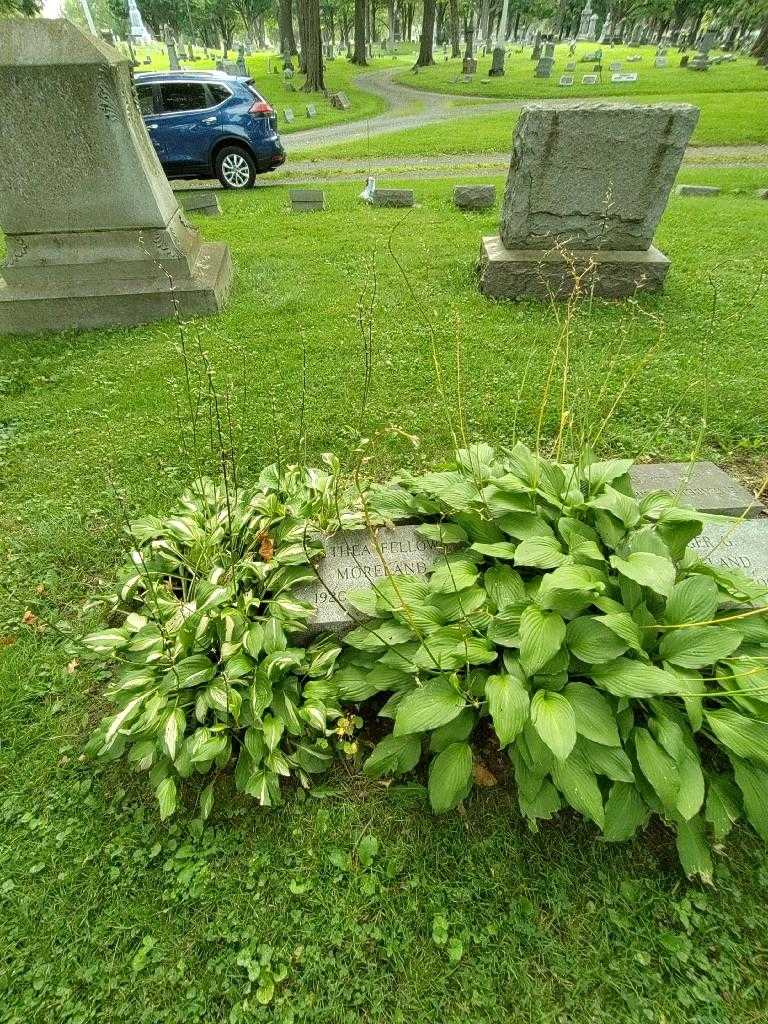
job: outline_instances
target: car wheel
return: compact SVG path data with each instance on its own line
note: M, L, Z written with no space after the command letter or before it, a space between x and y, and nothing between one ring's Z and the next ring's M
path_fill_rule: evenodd
M249 188L254 185L257 171L255 163L250 153L243 148L236 146L226 146L220 150L216 157L215 166L216 174L222 186L227 189L240 189Z

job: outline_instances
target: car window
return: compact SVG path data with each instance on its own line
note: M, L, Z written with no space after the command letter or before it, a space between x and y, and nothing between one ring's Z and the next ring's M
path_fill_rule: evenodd
M151 85L138 85L136 89L140 111L143 116L148 116L154 113L153 93Z
M217 105L229 98L231 94L228 89L220 85L210 84L209 83L208 88L210 99L208 105L211 106Z
M204 109L207 105L204 83L166 83L161 85L161 92L164 112L177 112Z

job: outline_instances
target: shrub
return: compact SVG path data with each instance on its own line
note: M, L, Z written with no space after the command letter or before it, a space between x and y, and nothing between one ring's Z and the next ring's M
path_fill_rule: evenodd
M416 477L406 473L369 495L369 507L391 519L431 518L419 532L452 546L425 579L391 576L349 599L371 619L347 635L336 678L341 696L364 698L382 690L390 695L379 714L393 721L392 733L375 746L363 769L370 778L408 773L421 758L423 740L430 756L428 783L430 801L436 813L457 806L473 786L472 734L485 717L513 766L520 809L532 826L568 805L596 824L606 840L628 840L654 813L675 831L680 859L688 875L711 876L708 834L720 841L742 815L764 839L768 839L768 618L758 604L768 591L739 573L704 564L687 548L707 518L660 491L637 500L630 488L627 459L564 465L538 457L521 444L501 456L484 444L463 450L450 468Z

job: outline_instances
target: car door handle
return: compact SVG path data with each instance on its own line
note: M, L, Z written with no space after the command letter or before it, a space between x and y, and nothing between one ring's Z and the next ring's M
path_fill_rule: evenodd
M157 123L153 123L151 124L147 124L146 126L148 130L153 131L151 130L155 130L159 127Z
M215 116L211 116L202 120L202 123L208 125L214 124L217 122L217 118Z

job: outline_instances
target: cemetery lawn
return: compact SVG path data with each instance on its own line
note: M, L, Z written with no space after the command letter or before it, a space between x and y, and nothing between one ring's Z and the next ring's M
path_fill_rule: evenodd
M326 62L325 85L330 92L345 91L352 106L347 112L332 107L330 100L321 93L301 93L304 76L296 72L292 81L296 91L290 89L280 74L272 73L274 68L282 69L279 55L259 53L248 57L246 61L249 73L253 77L255 87L277 111L280 134L290 134L302 129L323 127L374 116L387 110L387 101L353 84L353 80L371 71L393 66L395 60L388 58L372 59L368 68L357 67L342 57ZM137 59L142 60L146 55L152 59L151 65L142 65L135 71L167 71L169 66L165 47L137 47ZM216 61L200 59L192 64L182 61L182 68L192 70L212 70ZM285 123L284 112L286 107L293 109L296 120L292 123ZM310 119L305 115L308 102L316 107L317 116ZM229 60L236 60L236 51L230 51ZM196 53L203 53L199 48L195 48Z
M519 115L517 111L497 112L470 118L461 118L461 109L457 107L456 118L390 133L374 135L367 139L346 141L304 151L291 151L287 169L292 159L339 159L357 157L377 158L451 154L509 152L514 128ZM701 114L690 144L702 146L768 144L768 92L730 92L725 94L691 93L661 97L664 101L690 103L700 107ZM638 103L659 103L659 95L634 95L621 98Z
M530 834L507 784L472 795L464 812L433 819L414 789L385 792L342 764L331 779L335 797L295 799L270 813L225 791L201 840L189 837L186 815L162 825L149 789L123 765L95 769L80 759L84 738L101 713L103 684L67 637L95 624L84 604L108 584L123 553L122 514L168 513L191 474L179 445L174 387L183 379L176 326L169 324L0 341L0 1018L4 1024L237 1024L259 1020L301 1024L499 1024L636 1024L759 1024L768 1005L768 948L765 941L766 851L738 827L717 859L714 889L685 883L671 837L659 827L627 846L598 843L590 826L566 814ZM376 264L376 293L365 431L394 424L422 439L418 451L391 434L379 444L370 470L382 476L397 465L438 464L451 443L445 414L453 415L456 343L460 342L464 415L469 436L503 444L535 436L542 382L559 332L553 311L535 304L492 304L478 295L472 270L482 234L494 234L499 213L461 214L450 205L453 182L404 181L421 204L410 211L372 209L358 201L359 184L326 187L326 213L291 215L283 187L220 195L223 217L193 219L205 237L230 243L237 272L231 303L220 316L192 324L223 386L232 378L241 475L255 475L268 460L297 458L298 422L304 405L308 461L332 449L348 460L365 391L358 307L369 308ZM672 198L655 239L673 262L664 295L579 309L571 324L568 408L579 423L599 419L641 359L651 359L624 394L600 444L600 452L663 459L712 458L750 483L768 466L765 264L768 204L754 197L761 171L685 170L680 179L727 189L718 199ZM257 1003L259 962L286 970L268 1007ZM447 393L438 392L430 343L432 331ZM542 418L545 442L557 431L558 409ZM406 272L418 309L387 251L389 244Z
M760 91L766 96L768 73L751 57L739 56L735 62L715 66L703 73L679 67L680 55L676 49L669 50L667 68L654 67L655 47L603 46L603 84L581 85L581 75L592 72L593 62L580 62L583 56L597 48L601 44L577 43L575 57L569 57L567 43L555 46L555 62L550 79L535 78L530 46L522 54L514 52L505 61L504 77L488 78L492 57L479 55L477 74L467 83L454 81L461 73L462 59L443 60L442 55L435 53L435 66L419 69L417 75L408 70L397 76L397 81L412 88L461 96L476 95L505 99L524 98L570 98L580 96L624 99L638 93L657 96L658 100L688 92L712 92L716 93ZM622 62L624 72L638 72L638 82L611 84L611 62ZM568 60L575 60L574 85L567 88L558 86L558 82ZM627 56L642 55L640 63L626 63Z

